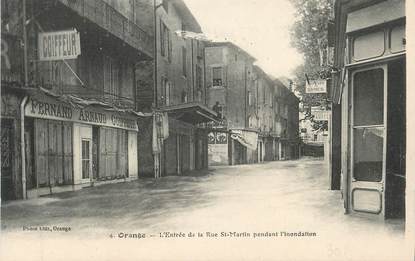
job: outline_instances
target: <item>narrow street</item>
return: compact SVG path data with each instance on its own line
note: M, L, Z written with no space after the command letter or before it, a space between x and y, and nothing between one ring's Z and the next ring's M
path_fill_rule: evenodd
M15 201L2 206L2 232L11 235L15 234L36 236L43 232L23 232L23 226L51 226L70 227L72 231L53 233L54 235L99 238L108 238L110 234L116 235L120 232L153 234L155 238L143 239L140 243L157 239L163 241L172 240L168 238L158 238L161 232L205 232L219 233L223 231L241 233L246 232L252 235L247 239L253 244L261 242L262 246L274 247L281 250L289 246L308 251L324 251L318 255L335 261L334 253L352 258L356 252L346 250L355 248L366 257L385 251L385 260L395 260L403 241L404 232L403 221L395 220L389 221L385 224L343 214L342 202L340 192L328 190L323 161L308 158L295 161L273 162L261 164L212 168L204 173L184 177L172 176L156 180L146 179L128 183L106 185L25 201ZM302 232L317 233L312 237L269 237L253 238L254 233L277 232ZM382 249L375 242L388 242L389 247ZM226 238L219 237L212 240L217 243ZM242 242L240 238L235 238L236 242ZM299 253L292 253L297 259ZM270 244L263 244L265 239Z

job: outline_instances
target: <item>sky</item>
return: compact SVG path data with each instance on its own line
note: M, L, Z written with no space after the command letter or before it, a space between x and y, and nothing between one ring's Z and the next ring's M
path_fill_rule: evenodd
M290 36L289 32L291 25L295 22L294 9L288 0L183 0L200 24L204 33L209 39L217 41L229 41L233 42L245 50L257 59L256 64L260 66L265 72L275 77L292 77L292 70L303 62L302 55L297 52L294 48L290 46Z

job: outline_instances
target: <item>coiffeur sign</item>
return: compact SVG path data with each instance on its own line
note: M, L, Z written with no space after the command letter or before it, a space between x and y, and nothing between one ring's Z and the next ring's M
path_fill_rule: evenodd
M39 60L42 61L63 60L66 59L75 59L81 54L80 41L80 37L79 32L75 30L57 31L55 32L39 33L38 41L39 53Z
M25 116L46 119L68 121L90 124L136 131L138 131L138 126L136 120L133 116L123 115L119 113L103 111L92 108L84 108L78 109L64 103L56 102L49 99L41 99L30 97L25 108Z

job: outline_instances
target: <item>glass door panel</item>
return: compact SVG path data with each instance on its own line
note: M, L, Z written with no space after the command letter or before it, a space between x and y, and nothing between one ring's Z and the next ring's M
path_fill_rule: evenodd
M380 214L384 213L384 198L385 162L386 135L385 134L386 126L385 122L386 94L386 66L378 66L356 71L352 73L352 99L351 103L352 107L351 128L351 165L349 193L350 193L350 204L352 212L359 212L375 214Z
M382 179L383 153L383 147L384 129L381 127L376 127L372 128L362 128L354 129L354 154L354 167L353 172L355 180L359 181L380 182Z
M82 142L82 159L81 157L82 165L82 179L90 179L91 167L91 144L90 140L87 140L83 139Z

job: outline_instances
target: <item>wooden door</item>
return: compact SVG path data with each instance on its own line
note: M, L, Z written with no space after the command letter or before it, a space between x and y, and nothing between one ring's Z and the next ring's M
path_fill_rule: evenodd
M14 130L13 125L13 121L11 120L2 119L1 122L1 182L1 198L4 200L8 200L15 199L15 191L13 181L13 136Z
M69 185L69 184L73 184L73 137L72 135L73 123L63 122L62 125L62 157L63 165L62 163L63 169L63 183Z
M73 167L72 134L72 123L55 121L50 120L34 119L34 149L35 175L37 182L37 187L54 186L69 184L73 184Z
M177 168L177 146L177 135L173 133L171 133L164 143L164 173L167 175L172 175L177 174L178 169Z
M44 187L49 186L49 173L48 154L49 146L48 139L49 141L48 134L48 122L45 120L36 119L34 124L35 128L35 170L37 182L37 187Z

